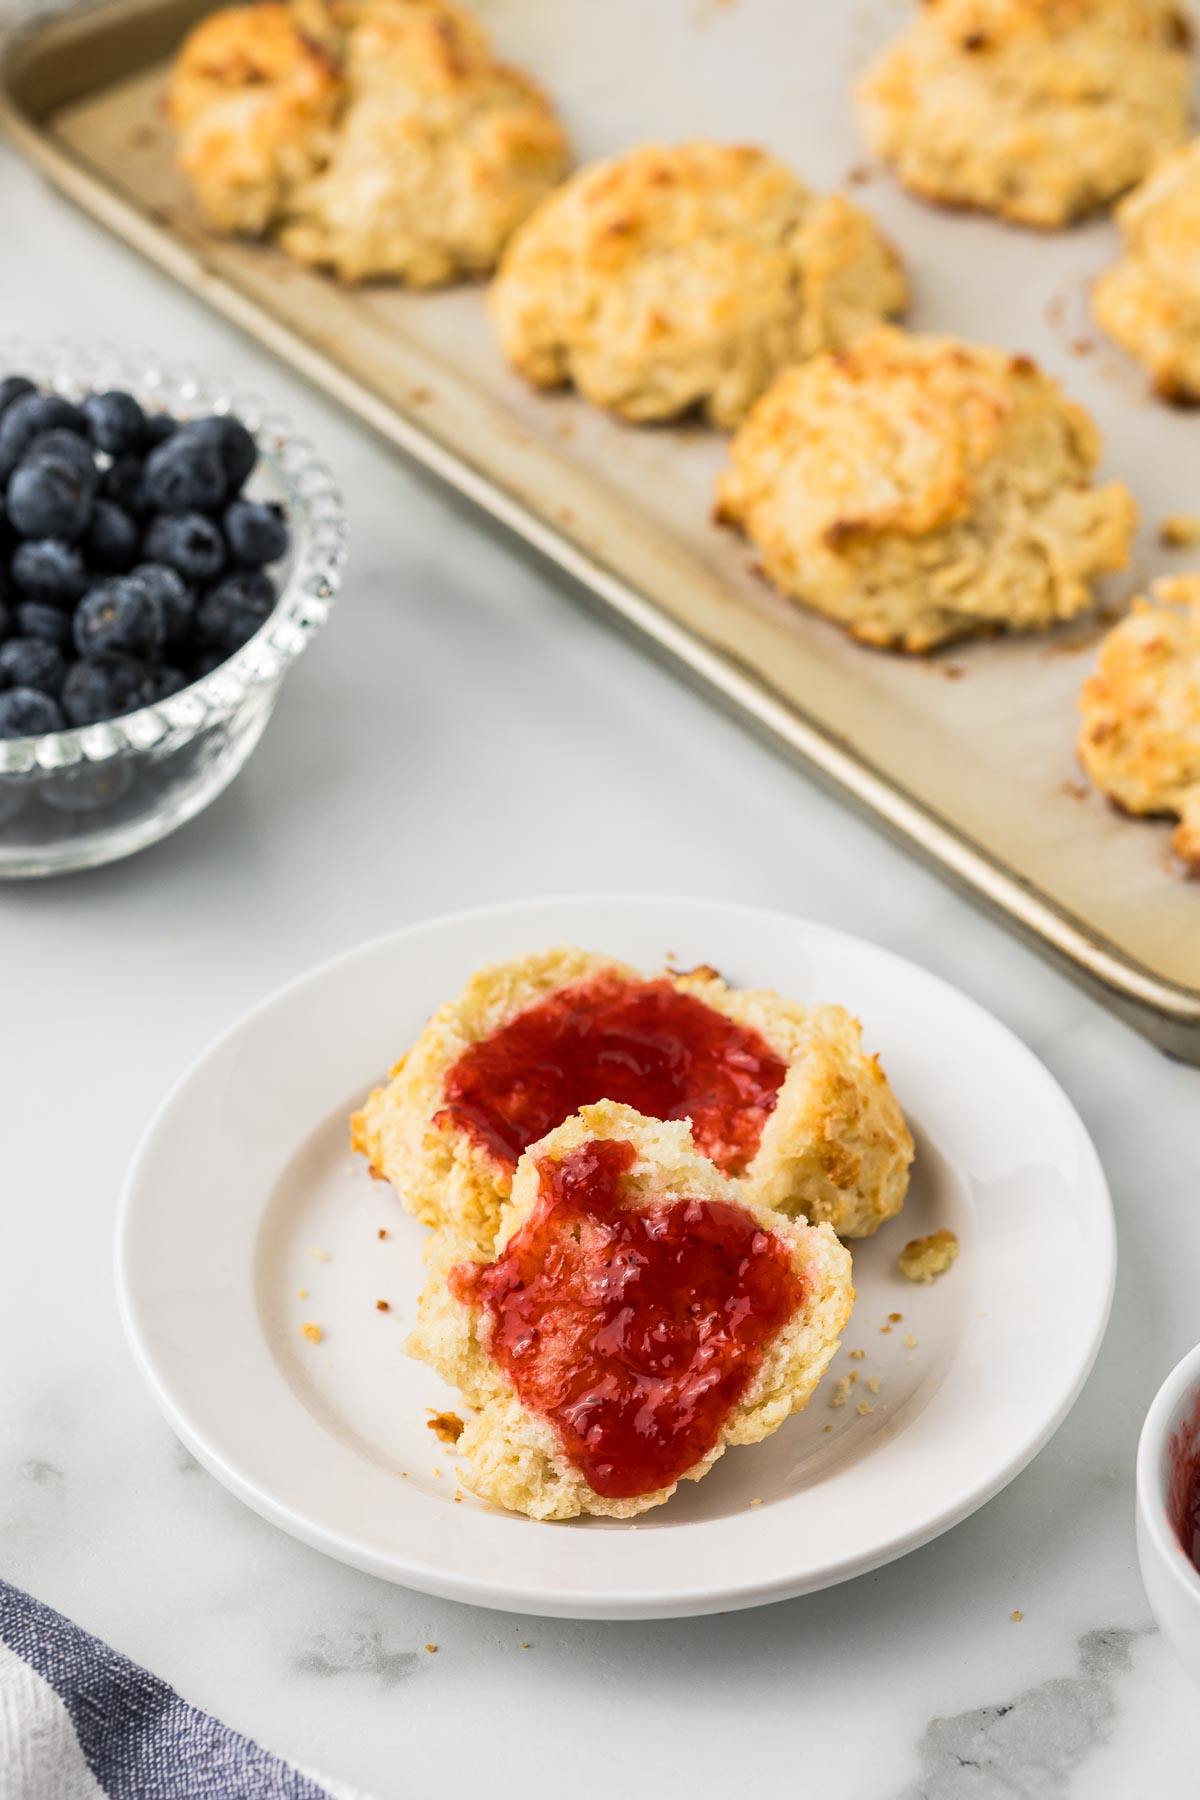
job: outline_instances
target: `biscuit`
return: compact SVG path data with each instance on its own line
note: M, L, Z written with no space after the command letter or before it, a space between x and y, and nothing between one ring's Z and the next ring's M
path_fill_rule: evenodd
M1125 253L1093 286L1093 307L1102 328L1149 369L1157 390L1166 398L1191 404L1200 401L1200 138L1165 159L1147 180L1123 201L1116 215L1126 239Z
M626 1107L604 1101L567 1120L521 1156L492 1265L454 1264L444 1242L407 1349L439 1372L477 1409L458 1441L460 1480L481 1497L537 1519L564 1519L583 1514L628 1518L668 1500L679 1480L699 1480L730 1445L759 1442L806 1404L834 1353L853 1304L850 1258L829 1227L787 1220L755 1202L696 1151L686 1122L655 1122ZM738 1345L733 1385L698 1427L689 1414L691 1394L711 1387L725 1321L735 1315L724 1288L752 1244L756 1258L769 1258L771 1279L736 1309L748 1321L749 1341ZM705 1230L694 1203L709 1213L723 1270L713 1289L688 1266L686 1309L670 1293L670 1261L665 1296L654 1285L654 1251L685 1208L688 1243ZM578 1212L569 1202L581 1174L608 1166L619 1172L599 1209ZM501 1302L488 1296L517 1297L518 1331L509 1331ZM615 1220L625 1220L632 1242L613 1234ZM636 1291L635 1324L621 1300ZM630 1214L653 1221L649 1231L628 1223Z
M718 483L717 517L743 530L760 552L763 573L784 593L838 621L863 642L917 652L984 630L1038 630L1076 615L1091 603L1093 578L1125 565L1136 524L1136 504L1123 484L1091 485L1101 446L1094 422L1027 358L951 340L880 328L847 350L818 358L784 373L760 400L731 444L731 464Z
M1154 603L1142 597L1102 641L1097 669L1083 687L1080 703L1083 721L1078 743L1079 758L1091 780L1123 809L1134 814L1178 818L1171 848L1191 874L1200 876L1200 574L1163 580L1153 585Z
M698 408L717 427L733 427L780 369L818 351L842 345L905 306L906 285L897 255L865 213L840 196L817 198L782 164L756 148L693 142L671 147L651 145L584 169L542 203L512 239L490 291L489 305L504 353L514 368L541 388L572 384L592 402L634 422L666 420Z
M1190 30L1183 10L1164 0L925 0L917 14L861 81L857 96L865 137L911 190L933 201L981 209L1023 224L1053 229L1109 205L1187 135L1192 71Z
M866 1237L902 1208L913 1151L912 1138L877 1058L862 1052L860 1026L840 1006L801 1006L766 990L733 990L708 968L659 978L653 983L613 958L564 947L488 967L473 976L460 995L436 1011L408 1054L352 1121L352 1141L416 1216L478 1253L491 1248L511 1186L513 1164L528 1140L515 1132L507 1156L499 1156L453 1113L448 1097L453 1075L473 1046L497 1044L496 1034L529 1017L530 1009L556 1001L586 1022L587 997L601 984L614 993L688 996L740 1030L755 1036L780 1081L738 1144L721 1141L722 1121L697 1120L697 1138L727 1172L742 1179L750 1200L791 1216L830 1223L841 1236ZM538 1116L545 1130L599 1095L579 1076L548 1092ZM610 1061L624 1052L618 1035L608 1040ZM687 1090L680 1090L679 1105L689 1104Z
M261 235L278 219L296 190L310 177L326 156L341 97L341 78L331 51L302 33L289 6L267 2L224 9L202 20L187 36L175 61L165 99L167 115L179 133L178 165L191 184L206 222L220 232Z
M180 133L179 165L193 186L206 221L216 229L253 235L276 232L284 249L299 261L329 268L347 281L393 277L420 288L490 272L511 232L567 170L565 135L544 96L527 76L496 61L481 26L444 0L298 0L290 7L269 1L216 14L193 30L178 56L168 90L167 111Z
M295 198L281 241L285 250L302 262L330 268L345 281L397 277L412 286L427 287L490 272L511 234L568 169L566 137L546 98L529 77L496 61L482 27L456 7L424 0L364 0L348 33L345 52L347 103L328 164Z

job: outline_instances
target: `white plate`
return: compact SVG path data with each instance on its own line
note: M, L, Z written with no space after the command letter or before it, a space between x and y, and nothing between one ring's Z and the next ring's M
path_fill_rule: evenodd
M440 1596L543 1615L622 1618L679 1616L743 1607L815 1590L874 1568L931 1539L989 1499L1031 1459L1061 1422L1088 1373L1106 1325L1115 1269L1114 1225L1105 1181L1091 1142L1067 1098L1028 1050L976 1004L912 964L838 932L780 915L713 902L614 897L532 902L449 917L378 940L323 966L263 1003L202 1057L165 1100L139 1148L122 1198L116 1270L122 1315L136 1359L167 1419L199 1460L249 1506L305 1542L366 1571ZM913 1187L903 1215L854 1252L858 1302L838 1358L810 1406L763 1445L729 1451L709 1476L636 1522L533 1523L458 1496L453 1455L427 1428L428 1410L455 1406L455 1397L401 1349L420 1285L423 1230L349 1156L346 1116L418 1032L428 1013L483 963L563 942L604 950L644 968L712 962L736 985L768 985L800 1000L839 1000L862 1018L868 1046L879 1051L918 1141ZM895 1273L902 1243L941 1225L957 1231L962 1251L953 1272L927 1289ZM830 1405L838 1376L858 1376L850 1405ZM315 1345L300 1330L310 1320L325 1334Z

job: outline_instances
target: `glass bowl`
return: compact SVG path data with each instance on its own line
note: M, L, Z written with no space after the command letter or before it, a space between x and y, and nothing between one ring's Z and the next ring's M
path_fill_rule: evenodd
M33 738L0 740L0 878L25 878L93 867L137 851L169 834L206 807L237 775L260 740L286 673L328 617L337 594L345 555L345 524L340 493L310 443L296 436L288 420L258 400L184 366L133 362L113 350L0 341L0 373L19 372L70 399L96 389L120 388L133 393L145 408L182 418L234 412L256 436L261 459L245 491L284 506L290 530L289 555L271 571L278 590L277 605L256 634L226 662L171 698L110 721Z

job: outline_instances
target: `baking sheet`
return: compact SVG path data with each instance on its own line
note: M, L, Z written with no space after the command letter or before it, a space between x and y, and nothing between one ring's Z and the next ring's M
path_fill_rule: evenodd
M1124 820L1084 785L1075 762L1076 700L1100 627L1089 620L1050 637L959 646L922 662L869 651L774 595L752 572L749 546L711 523L711 496L725 441L698 428L637 430L600 416L573 397L533 394L501 365L477 286L420 296L381 286L348 291L260 246L220 242L202 231L171 165L171 139L158 111L165 55L204 7L191 0L121 0L56 21L9 55L5 75L7 126L26 150L96 215L581 579L777 743L795 752L997 910L1158 1043L1200 1062L1200 888L1168 868L1168 825ZM1200 561L1159 547L1156 529L1167 512L1200 512L1199 419L1148 398L1140 372L1101 339L1088 316L1087 284L1117 248L1108 222L1049 237L930 209L905 197L863 151L848 98L855 73L908 15L908 0L830 6L818 0L610 0L601 8L579 0L478 0L503 54L528 66L557 97L582 160L648 140L698 135L765 142L820 188L849 184L904 250L915 290L910 324L1031 352L1095 413L1108 445L1104 474L1125 478L1140 500L1144 521L1133 568L1103 590L1115 606L1147 579Z

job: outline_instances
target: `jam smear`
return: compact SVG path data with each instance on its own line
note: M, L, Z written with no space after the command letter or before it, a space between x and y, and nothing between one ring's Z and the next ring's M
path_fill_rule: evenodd
M490 1321L489 1352L511 1381L523 1405L551 1421L569 1459L596 1492L610 1498L632 1498L674 1483L715 1446L721 1427L759 1369L770 1343L804 1299L804 1284L793 1268L787 1245L737 1203L673 1198L637 1212L619 1208L620 1183L637 1156L631 1143L603 1139L538 1163L540 1190L535 1208L493 1264L461 1263L450 1274L451 1291L462 1303L480 1305Z
M1167 1499L1169 1515L1184 1552L1200 1573L1200 1395L1193 1405L1192 1415L1172 1436L1167 1445L1169 1474Z
M668 980L627 981L615 974L602 973L535 1004L465 1052L448 1074L439 1121L457 1124L501 1163L513 1168L522 1152L584 1105L606 1100L628 1104L647 1116L663 1120L690 1118L697 1147L727 1173L739 1173L754 1158L765 1122L772 1111L788 1068L758 1033L731 1020L693 996L677 993Z

